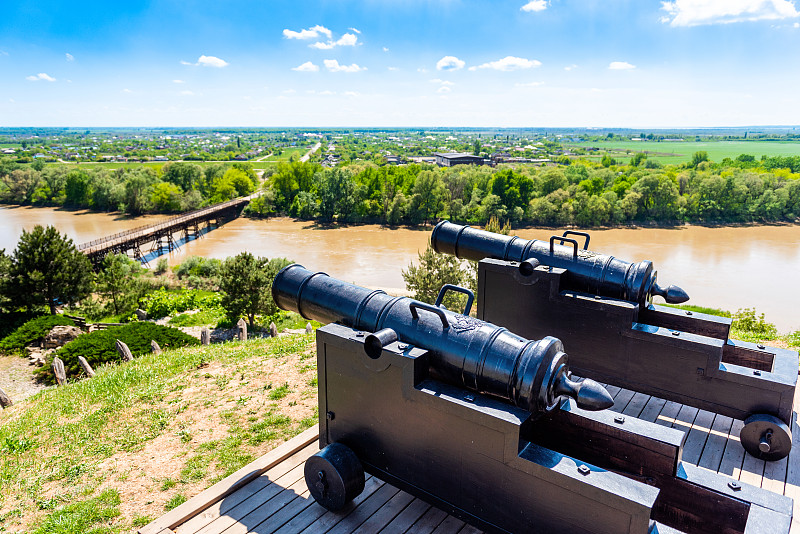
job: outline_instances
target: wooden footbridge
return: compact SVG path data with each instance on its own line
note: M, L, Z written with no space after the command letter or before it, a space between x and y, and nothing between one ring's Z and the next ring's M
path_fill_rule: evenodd
M178 247L173 235L180 233L185 241L200 237L203 225L207 228L217 227L225 221L238 217L244 206L248 204L252 196L242 197L166 219L158 223L135 228L79 245L78 249L88 257L95 268L99 267L107 254L126 254L147 265L146 254L156 252L172 251Z

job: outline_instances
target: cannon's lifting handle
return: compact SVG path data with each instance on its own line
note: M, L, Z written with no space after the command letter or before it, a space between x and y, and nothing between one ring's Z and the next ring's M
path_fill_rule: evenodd
M447 330L449 327L448 321L443 309L436 307L432 305L419 302L411 301L409 304L409 309L414 320L418 320L419 318L417 309L420 309L431 312L439 317L442 323L443 330Z
M554 242L557 240L563 244L566 242L572 244L574 248L573 257L573 261L577 261L578 257L578 250L579 246L577 241L574 239L568 238L561 236L551 236L549 241L550 245L550 256L554 256Z
M585 239L583 250L587 250L590 240L590 236L588 233L584 232L569 230L565 230L561 237L566 237L569 235L573 235L578 236L586 238Z
M438 308L443 301L445 294L449 290L467 295L467 302L461 315L469 315L471 310L474 299L474 293L469 289L451 284L444 284L441 288L438 294L435 304Z

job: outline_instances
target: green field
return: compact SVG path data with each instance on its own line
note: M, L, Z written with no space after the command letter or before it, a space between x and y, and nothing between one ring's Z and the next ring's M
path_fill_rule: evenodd
M158 168L169 162L159 161L153 161L144 163L134 162L130 163L108 162L54 163L48 163L48 166L61 166L66 165L78 167L103 168L109 169L132 168L137 168L143 166ZM270 156L262 161L256 161L257 157L244 163L250 163L254 169L265 169L280 162L287 162L293 155L295 160L299 160L309 149L308 147L301 147L299 148L290 148L284 149L283 153L278 156ZM191 163L204 167L220 163L233 163L233 161L187 161Z
M733 159L742 154L748 154L760 159L762 155L773 156L793 156L800 155L800 142L746 141L668 141L664 142L648 141L610 141L599 141L575 144L569 145L576 148L598 147L602 150L608 151L612 157L628 158L637 152L646 152L649 158L656 159L665 163L682 163L691 160L694 153L700 151L706 151L711 161L720 162L727 157ZM601 158L602 154L596 157Z

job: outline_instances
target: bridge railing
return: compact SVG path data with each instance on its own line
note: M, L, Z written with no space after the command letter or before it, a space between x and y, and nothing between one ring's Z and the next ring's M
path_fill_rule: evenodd
M83 251L99 245L127 237L133 237L137 235L144 235L174 226L182 222L191 220L208 213L212 213L223 210L231 206L247 201L249 197L240 197L225 202L199 209L173 217L164 220L155 224L145 225L124 231L85 243L77 246L78 250Z

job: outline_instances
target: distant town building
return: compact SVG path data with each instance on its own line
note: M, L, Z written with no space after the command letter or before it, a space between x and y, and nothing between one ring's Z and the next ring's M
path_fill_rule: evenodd
M398 165L403 162L401 157L396 155L386 155L385 157L387 165L388 164L394 165Z
M440 166L449 167L462 164L481 165L485 163L482 157L467 153L435 153L435 163Z

